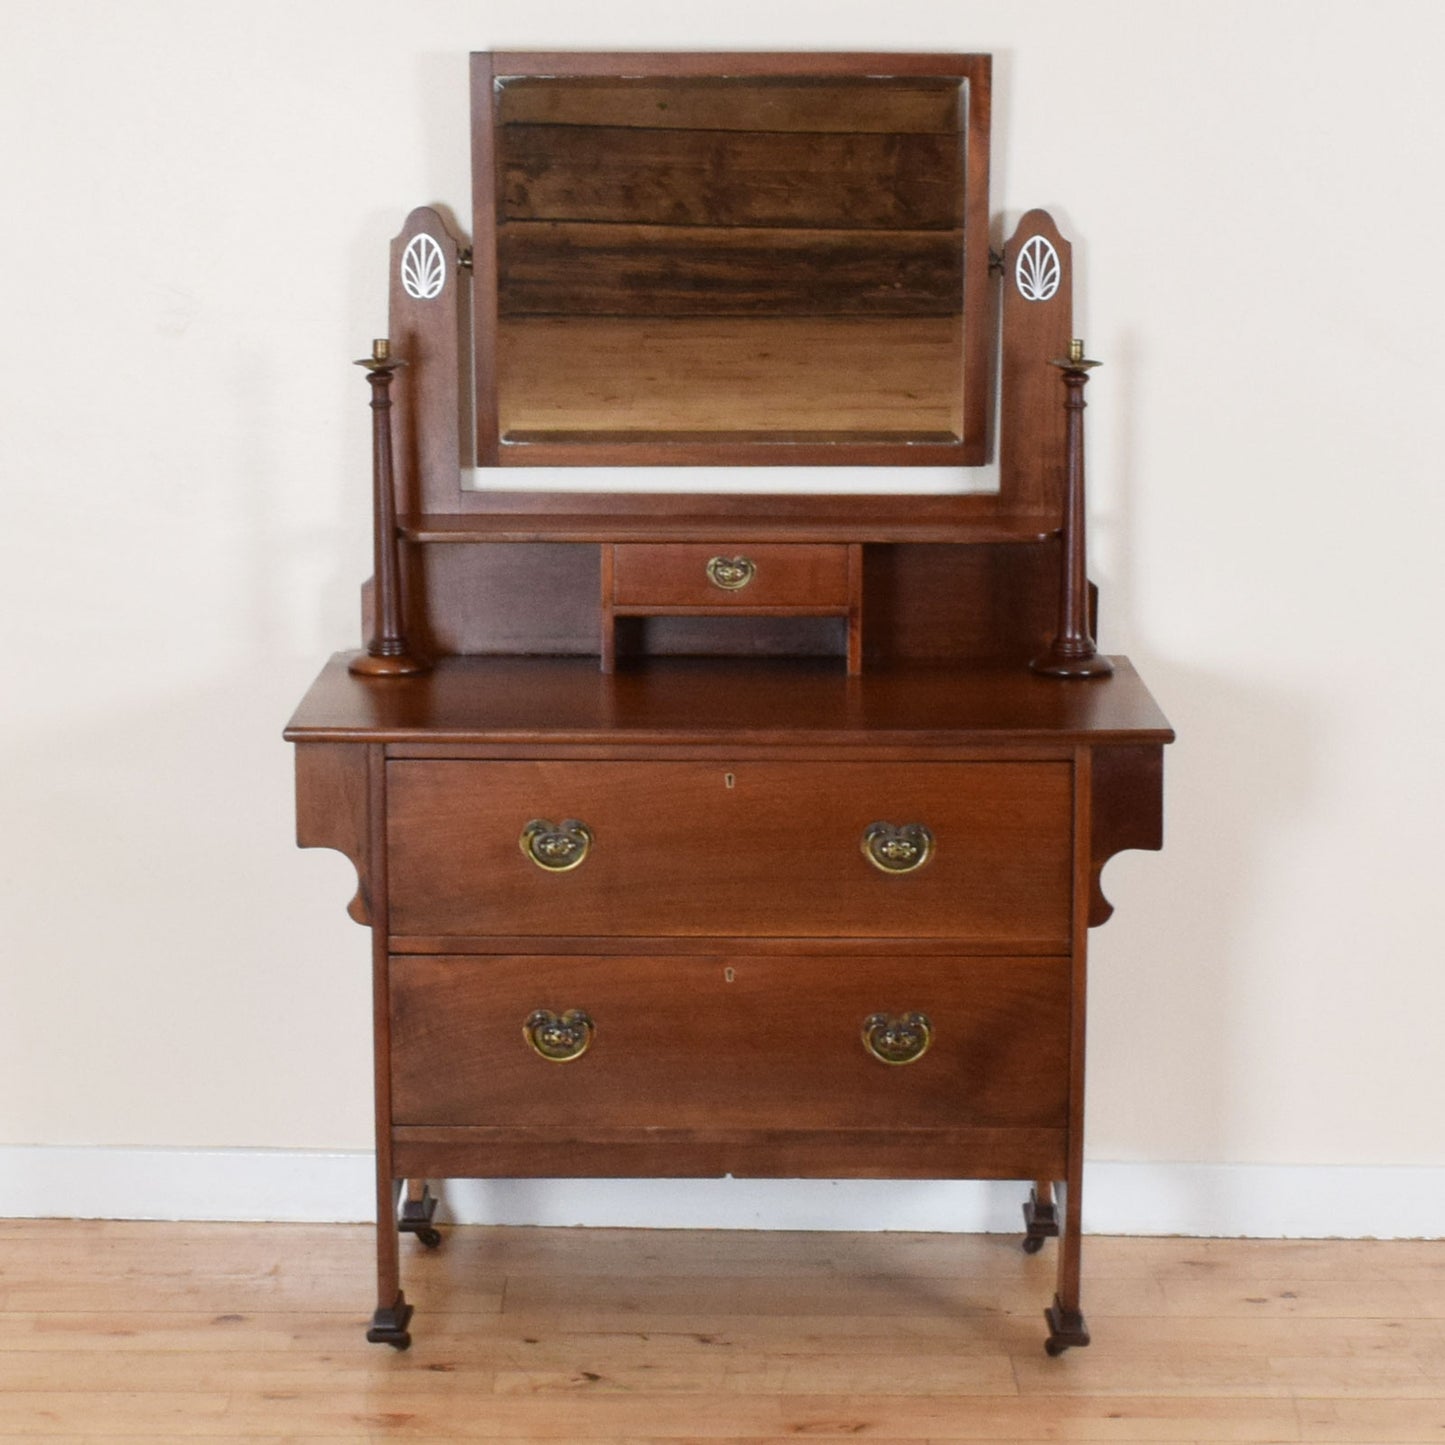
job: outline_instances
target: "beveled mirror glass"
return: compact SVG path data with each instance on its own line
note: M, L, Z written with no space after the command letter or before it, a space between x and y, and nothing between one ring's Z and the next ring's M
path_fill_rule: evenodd
M983 460L991 326L986 315L988 58L983 56L611 55L475 56L476 193L479 458L484 465L662 463L975 464Z

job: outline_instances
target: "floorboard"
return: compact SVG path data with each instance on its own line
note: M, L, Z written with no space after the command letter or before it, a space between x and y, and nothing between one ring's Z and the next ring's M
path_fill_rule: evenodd
M1397 1445L1445 1441L1445 1243L1090 1239L1085 1248L1085 1303L1093 1346L1048 1359L1041 1310L1051 1295L1054 1245L1029 1258L1011 1236L452 1228L435 1255L403 1239L405 1288L418 1310L407 1354L363 1342L371 1283L371 1232L363 1227L41 1221L0 1223L0 1445L10 1442L574 1441L597 1445L856 1440L1026 1445L1044 1441Z

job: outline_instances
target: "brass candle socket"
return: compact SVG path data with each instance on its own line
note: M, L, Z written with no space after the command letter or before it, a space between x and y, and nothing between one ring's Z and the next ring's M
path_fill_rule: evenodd
M357 360L354 364L363 367L370 372L391 371L407 366L407 362L392 355L389 338L377 338L373 340L371 355Z
M1075 372L1084 373L1103 364L1099 361L1085 357L1085 345L1083 339L1075 338L1070 341L1068 354L1066 358L1050 359L1049 364L1067 372Z

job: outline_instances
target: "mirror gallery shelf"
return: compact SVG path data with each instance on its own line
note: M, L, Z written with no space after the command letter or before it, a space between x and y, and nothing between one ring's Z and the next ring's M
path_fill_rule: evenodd
M1038 543L1058 534L1058 521L1039 514L1005 514L992 510L969 516L903 518L893 509L873 519L860 512L832 515L820 510L794 516L740 516L734 513L663 514L534 512L404 515L397 520L400 536L411 543L642 542L720 542L730 540L785 543L872 542L877 543Z

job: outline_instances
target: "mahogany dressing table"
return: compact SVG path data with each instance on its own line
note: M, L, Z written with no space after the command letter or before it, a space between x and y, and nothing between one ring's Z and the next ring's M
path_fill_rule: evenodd
M1061 1236L1047 1350L1089 1343L1079 1292L1087 934L1110 914L1098 877L1113 853L1162 845L1162 748L1174 735L1127 661L1097 655L1084 557L1083 394L1091 363L1072 339L1070 247L1043 211L1028 212L998 254L988 244L989 57L976 55L482 54L473 57L474 218L470 248L434 209L415 210L393 243L389 335L364 362L373 397L376 568L362 600L368 648L331 660L296 712L299 843L342 850L360 875L350 914L372 930L374 989L378 1300L368 1339L406 1348L412 1311L401 1288L399 1234L438 1246L429 1180L463 1177L758 1177L1014 1179L1030 1183L1024 1249ZM998 491L852 494L537 490L499 485L507 466L979 466L997 451Z

